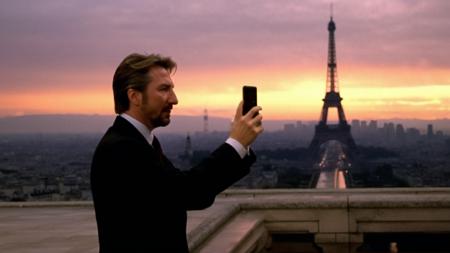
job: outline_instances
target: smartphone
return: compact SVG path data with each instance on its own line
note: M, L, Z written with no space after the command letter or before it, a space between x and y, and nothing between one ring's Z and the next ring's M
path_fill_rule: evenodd
M243 86L243 115L247 114L247 112L251 110L253 107L257 105L257 88L254 86ZM256 113L255 117L257 115Z

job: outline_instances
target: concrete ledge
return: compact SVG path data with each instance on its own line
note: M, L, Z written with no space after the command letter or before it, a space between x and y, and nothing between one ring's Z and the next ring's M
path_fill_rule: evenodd
M349 195L352 206L357 207L359 202L363 205L369 205L376 202L376 205L383 204L385 199L383 198L378 201L372 197L368 198L368 194L372 195L391 196L392 202L401 202L406 203L417 198L417 203L421 202L430 204L432 201L427 201L427 197L420 199L418 195L426 195L441 196L441 200L437 198L433 198L436 202L435 204L440 205L449 203L448 199L450 196L450 188L438 187L429 187L425 188L365 188L343 189L229 189L220 194L217 198L224 200L229 199L233 202L239 201L252 200L262 198L266 201L270 199L279 199L279 195L283 195L283 198L290 196L294 199L302 199L297 202L309 200L313 202L319 203L323 200L329 199L336 195L341 196ZM93 201L47 201L43 202L37 201L31 202L0 202L0 208L15 207L74 207L78 206L83 207L89 207L93 206ZM401 200L405 195L407 199ZM310 200L311 195L315 198ZM334 201L328 201L330 204ZM321 208L324 205L320 204ZM324 195L327 197L320 197Z
M270 241L270 233L309 233L315 235L316 243L326 252L353 252L362 242L364 233L391 233L395 232L450 233L450 188L390 188L388 189L355 189L333 190L293 189L250 190L228 190L220 195L213 206L205 210L188 212L188 235L189 247L195 252L230 252L237 253L260 252ZM0 202L0 252L20 253L25 252L69 253L74 252L98 252L96 225L92 201L78 202ZM224 247L228 251L216 251Z
M198 253L219 252L223 253L244 252L250 252L256 248L258 243L262 237L267 236L267 233L263 225L263 221L262 217L256 214L244 213L240 213L229 220L226 225L225 225L216 231L210 237L200 248L193 250L193 253Z
M226 224L233 216L237 215L240 211L239 205L235 204L233 205L229 205L225 206L218 212L212 214L212 215L208 216L197 226L188 232L187 237L190 250L197 248L209 238L214 232L218 230Z
M225 197L234 197L232 198L245 197L258 198L262 197L278 195L286 195L286 194L299 196L307 194L309 195L334 194L355 194L359 193L366 194L386 194L397 193L420 194L450 194L450 187L427 187L419 188L405 187L403 188L399 187L397 188L358 188L336 189L229 189L220 194L220 196Z
M260 197L250 200L245 199L240 201L241 208L245 210L250 209L296 209L313 208L318 209L327 208L325 209L334 208L344 208L348 205L346 196L297 196L288 194L290 195L282 195L275 197L270 197L264 198Z
M283 233L315 233L315 243L322 248L323 252L356 252L357 247L363 243L363 233L394 233L398 232L443 233L450 233L450 188L391 188L388 189L305 190L301 189L289 190L282 189L270 190L231 190L223 193L223 198L238 200L241 208L244 212L257 214L264 218L265 227L268 232ZM249 251L232 251L245 253Z
M49 201L45 201L41 202L37 201L31 201L29 202L0 202L0 208L15 208L46 207L92 207L93 209L93 202L91 201L54 201L56 202Z
M348 202L349 207L354 208L399 208L403 207L410 208L422 208L429 207L427 208L442 207L450 207L450 193L441 193L425 192L427 193L415 194L410 194L404 193L402 194L398 193L386 195L373 196L369 197L363 194L357 195L351 195L348 197L349 203Z

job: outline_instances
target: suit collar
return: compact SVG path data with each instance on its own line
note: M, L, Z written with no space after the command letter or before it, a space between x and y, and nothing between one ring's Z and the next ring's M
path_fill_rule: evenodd
M140 132L128 121L122 117L121 116L117 116L111 128L121 134L129 137L143 142L146 144L151 146Z
M150 145L153 145L153 141L154 137L152 132L142 123L130 115L126 114L127 113L123 113L119 115L119 116L125 119L130 123L140 132Z

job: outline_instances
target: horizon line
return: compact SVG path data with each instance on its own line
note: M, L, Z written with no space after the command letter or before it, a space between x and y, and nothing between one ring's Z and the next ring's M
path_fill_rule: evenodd
M107 116L111 116L115 117L119 114L111 114L89 113L29 113L31 114L9 115L0 115L0 119L15 118L31 116L102 116L100 117ZM391 118L353 118L346 122L350 122L353 120L384 120L416 120L425 121L450 120L450 117L436 118L428 119L430 118L408 118L395 117ZM265 119L265 121L320 121L315 119L305 119L299 118L297 119ZM173 114L172 117L203 117L203 114ZM218 115L213 115L209 114L208 117L210 118L225 119L229 120L230 118Z

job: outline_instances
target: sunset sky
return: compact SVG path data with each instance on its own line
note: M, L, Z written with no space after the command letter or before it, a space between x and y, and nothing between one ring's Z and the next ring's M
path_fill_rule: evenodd
M111 83L113 74L119 62L130 53L159 53L170 56L178 63L178 69L173 77L179 102L172 113L180 115L200 115L206 107L211 116L231 117L241 97L241 86L248 83L258 86L258 102L262 106L265 119L316 120L319 116L325 91L328 35L327 26L330 16L330 0L273 0L269 1L259 0L231 1L227 0L127 1L50 0L28 1L17 0L0 2L0 116L32 114L113 114L113 105ZM334 17L336 24L337 68L343 105L348 119L418 118L423 119L450 118L450 0L415 0L334 0Z

